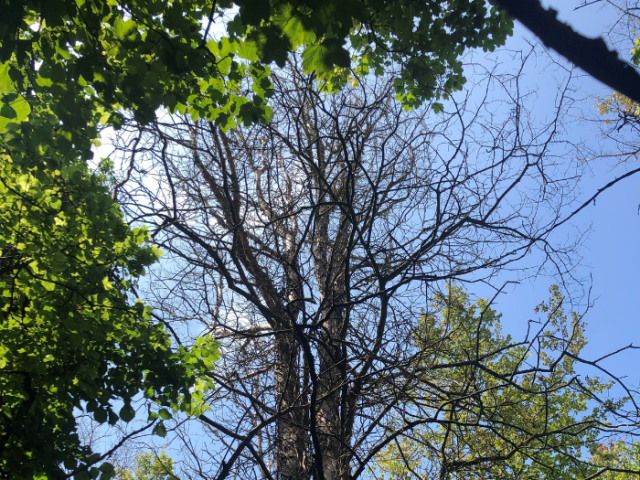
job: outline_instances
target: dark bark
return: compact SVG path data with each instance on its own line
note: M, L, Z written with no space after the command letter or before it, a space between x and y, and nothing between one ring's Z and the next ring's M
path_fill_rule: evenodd
M418 345L415 338L432 298L443 284L468 279L490 281L497 272L517 263L538 245L564 276L570 276L572 247L553 246L548 236L572 216L562 208L576 185L546 157L559 137L554 123L563 113L561 104L552 122L537 129L526 123L524 103L519 103L506 118L496 119L490 105L471 110L464 99L436 118L427 109L405 113L394 101L392 77L348 88L337 96L326 95L294 66L276 75L273 123L224 133L210 123L176 119L146 130L136 152L149 152L161 184L150 189L147 173L132 173L139 183L120 187L131 196L120 201L133 216L158 219L153 241L172 258L154 281L155 304L166 320L189 326L197 322L222 342L222 357L211 374L217 387L208 400L211 410L201 420L209 439L201 454L194 452L192 466L201 478L353 480L363 476L388 446L412 437L415 429L430 425L460 437L472 425L499 440L505 426L492 422L491 412L477 408L483 387L473 376L458 372L476 371L495 379L500 388L518 388L531 370L500 373L486 366L490 355L453 361L441 355L450 345L447 333ZM464 472L476 479L486 469L558 435L539 425L535 431L514 427L507 451L487 451L467 458L439 436L429 447L439 452L433 459L433 478ZM499 81L490 75L491 87L517 84L517 77ZM465 385L452 385L456 375ZM211 459L207 471L201 458Z
M629 64L618 57L617 53L610 50L602 38L591 39L579 34L568 25L558 20L556 16L556 11L542 7L538 0L492 0L531 31L548 47L554 50L574 64L601 82L635 101L640 103L640 74Z

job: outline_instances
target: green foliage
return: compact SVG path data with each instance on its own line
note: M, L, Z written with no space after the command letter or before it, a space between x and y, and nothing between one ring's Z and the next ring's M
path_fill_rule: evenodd
M633 63L637 66L640 65L640 38L636 38L634 41L634 45L630 53L631 53L632 57L631 59Z
M203 393L212 386L201 374L211 370L218 355L216 342L202 341L192 351L171 349L169 336L161 326L151 321L150 309L139 301L128 301L136 280L160 253L142 244L148 239L145 229L130 229L110 197L99 174L90 172L85 164L102 124L118 127L126 110L141 122L149 121L163 104L171 111L185 107L191 95L217 88L224 102L233 98L228 85L206 83L209 74L222 68L233 77L233 64L207 66L206 59L215 57L209 47L194 44L201 39L200 22L207 2L182 2L178 5L153 0L134 2L53 0L49 2L1 1L0 32L0 287L0 376L0 472L9 478L61 477L63 467L81 480L114 475L108 463L97 468L99 456L79 442L74 411L87 411L99 423L133 420L136 414L130 402L140 392L165 409L148 413L156 434L166 436L165 420L171 418L170 410L201 414ZM114 400L124 405L114 412Z
M512 32L513 22L503 12L481 0L414 1L402 0L392 2L353 0L292 1L274 0L270 2L243 0L236 2L241 10L234 24L243 26L234 31L251 39L260 38L260 58L265 62L274 61L281 66L288 52L302 48L303 66L306 73L315 72L330 90L343 85L350 68L357 75L380 74L385 70L398 68L398 77L395 83L398 99L407 107L414 107L429 99L438 99L462 87L465 83L460 56L471 47L492 50L501 45Z
M2 98L0 132L10 121L19 123L27 117L29 104L38 99L49 107L68 136L70 145L82 159L91 158L91 141L96 138L99 124L121 125L123 111L131 112L138 122L149 123L159 108L189 113L194 119L204 117L228 129L237 119L245 123L268 120L270 111L265 102L271 94L267 63L283 66L289 54L301 48L305 71L314 72L333 89L343 84L350 67L359 75L378 74L394 65L400 67L396 86L398 97L408 108L460 88L465 82L459 57L470 47L491 50L505 41L513 22L495 7L489 8L484 0L411 1L403 0L392 2L353 0L292 1L288 0L236 0L240 12L227 26L228 35L216 43L204 35L234 6L230 1L188 0L173 2L166 0L69 0L27 1L0 0L0 91L17 95L13 100ZM249 93L242 85L246 78L253 85Z
M592 456L590 460L594 465L592 474L602 472L597 478L601 480L623 480L640 477L640 443L636 442L612 441L599 444L592 449Z
M239 43L231 40L229 52L212 49L203 39L202 22L216 7L216 2L209 0L185 0L177 3L160 0L83 0L17 1L1 0L0 6L0 85L4 96L7 84L28 103L38 101L47 106L58 119L59 128L67 132L70 147L83 159L91 158L91 141L97 137L97 129L102 123L118 127L122 120L121 112L128 111L141 123L152 121L158 108L184 111L224 123L228 115L256 121L268 113L263 101L267 93L261 86L265 68L258 64L249 70L248 65L233 60ZM241 80L254 75L254 94L262 98L258 114L239 109L248 99L239 93ZM1 109L0 116L18 123L25 118L21 113L15 115L9 107Z
M376 0L237 0L238 14L227 26L227 36L213 41L204 33L235 5L230 1L196 0L0 0L0 281L2 285L0 337L0 403L1 472L10 478L59 477L62 465L80 480L114 475L108 464L96 469L97 456L79 443L73 409L85 409L99 422L131 421L136 416L129 402L139 391L166 409L148 413L156 434L166 436L165 422L178 409L195 416L202 412L201 400L210 384L199 380L199 374L211 368L218 355L215 343L202 340L190 350L171 351L168 334L151 320L147 306L127 301L132 285L159 253L143 245L147 237L144 229L129 229L103 186L101 178L85 167L102 126L120 127L126 115L143 124L153 121L158 108L208 120L227 130L235 125L269 121L268 101L273 92L268 63L283 66L292 52L301 50L304 70L315 73L330 91L358 78L399 67L395 84L399 99L408 108L460 88L464 82L460 57L468 47L490 49L502 43L511 29L511 20L481 0L411 1L383 2ZM116 399L125 405L116 413L111 406Z
M627 123L633 124L637 124L640 117L640 104L622 94L614 91L608 98L599 98L596 106L600 115L609 117L605 119L605 124L616 123L616 129L618 130ZM631 60L636 66L640 65L640 38L635 38L633 47L630 52L631 56ZM638 21L633 15L626 15L626 21L635 24L634 33L637 27Z
M425 316L415 336L416 345L424 352L418 366L429 366L420 383L436 391L423 399L441 396L431 407L437 414L436 428L427 423L392 444L378 456L377 468L389 479L410 479L417 473L425 478L516 478L539 479L547 478L570 479L585 473L583 449L596 444L598 422L605 420L602 412L596 408L589 413L590 394L575 382L574 360L560 354L565 351L577 355L586 343L583 334L583 325L576 314L565 315L559 290L554 286L548 303L541 304L536 311L547 314L548 328L535 343L539 353L530 364L531 352L529 345L516 345L509 336L501 335L500 316L484 299L471 304L462 288L452 287L447 294L436 297L432 312ZM594 393L606 390L611 386L590 378L587 388ZM531 371L516 375L518 369ZM555 368L545 372L554 363Z
M115 480L179 480L174 471L174 461L167 455L163 449L158 455L151 452L142 452L136 457L134 470L130 470L120 467L116 467L115 472Z
M640 106L637 102L618 92L614 91L609 97L603 98L598 98L596 105L598 114L605 117L604 121L605 125L614 124L614 128L618 131L627 124L636 126L640 118ZM634 38L638 28L638 19L623 8L620 11L625 24L630 25L633 36L629 39L633 41L633 46L630 52L631 56L631 60L635 66L640 65L640 38ZM626 46L621 47L626 49Z
M629 122L636 121L640 116L640 104L617 92L613 92L611 96L604 99L600 99L597 103L598 113L603 116L615 115L617 120L621 119ZM605 125L614 121L610 118L605 119Z
M135 415L130 401L141 391L152 401L171 410L198 414L203 391L212 386L201 374L211 370L218 355L216 342L203 340L193 351L171 349L170 338L161 325L151 321L150 308L139 301L129 301L133 285L160 253L155 248L143 245L148 238L145 228L129 228L104 186L101 178L74 156L67 135L52 112L35 103L26 122L10 125L0 139L0 475L9 479L59 478L63 468L77 472L76 478L109 478L114 473L107 464L99 469L94 466L99 457L79 442L74 411L87 411L99 423L131 422ZM113 407L114 400L125 404L117 413ZM165 429L160 420L156 428Z

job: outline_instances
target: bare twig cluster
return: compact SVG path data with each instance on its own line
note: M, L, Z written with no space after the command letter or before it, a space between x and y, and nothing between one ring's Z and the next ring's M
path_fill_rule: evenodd
M456 338L451 329L436 330L417 341L434 296L451 282L491 281L502 272L527 266L521 261L537 251L538 269L549 268L570 276L575 245L554 243L551 235L573 215L576 178L555 155L564 150L561 123L567 99L561 91L552 120L537 128L529 120L517 77L501 78L488 74L481 86L436 116L425 109L406 112L395 102L392 77L364 79L336 94L327 94L294 64L275 75L272 123L224 132L206 119L194 122L172 115L142 130L129 129L119 147L126 164L115 195L131 219L151 226L153 241L167 254L148 286L157 319L169 327L179 342L188 343L196 334L211 335L220 340L223 356L211 373L217 388L206 401L212 408L198 419L180 425L174 432L183 442L184 457L194 478L331 479L375 478L375 460L382 451L428 428L443 434L420 437L431 453L432 478L476 478L520 454L529 462L541 448L558 449L588 428L608 432L620 427L594 418L556 429L543 422L509 422L500 414L509 404L508 390L531 396L543 410L553 393L569 388L588 393L590 386L574 375L546 382L567 361L588 363L576 355L573 341L556 342L552 360L545 361L544 327L523 340L447 354ZM469 430L497 440L490 447L473 449L459 440ZM499 367L493 361L507 351L519 352L519 360ZM606 404L623 426L636 421L613 404ZM496 407L486 408L486 394L501 398ZM480 314L474 343L480 345L483 319ZM495 91L506 93L500 109L496 108Z

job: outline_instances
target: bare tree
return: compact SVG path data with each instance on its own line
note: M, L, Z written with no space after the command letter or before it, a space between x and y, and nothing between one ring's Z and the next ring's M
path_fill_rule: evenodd
M540 363L539 334L490 352L478 350L463 361L447 361L434 355L451 336L446 332L428 342L412 341L434 295L450 282L492 282L502 272L527 268L523 260L537 254L534 272L547 268L570 277L575 243L558 244L551 235L573 215L577 175L558 158L567 152L560 121L566 109L566 87L558 96L552 121L536 128L529 120L518 76L496 77L489 71L477 88L436 115L427 108L406 112L395 102L392 77L359 79L336 94L326 94L313 78L303 75L295 63L275 75L272 123L225 131L205 119L195 122L172 115L143 130L125 129L119 149L125 164L115 195L131 219L151 226L154 242L168 255L150 281L150 302L156 306L156 316L183 342L202 334L220 339L223 355L212 374L217 388L207 401L211 408L194 423L177 429L194 478L328 479L343 480L371 476L371 460L388 445L420 425L464 421L462 416L443 421L446 410L470 407L478 397L472 374L466 386L427 385L426 371L438 371L439 378L465 366L494 377L499 388L525 388L527 374L548 375L572 352L569 341L557 350L558 364ZM476 456L442 471L442 479L458 468L469 468L512 456L531 442L564 434L540 426L500 452ZM505 349L521 346L528 353L507 372L489 368L489 360ZM569 383L534 390L541 398ZM594 422L588 428L614 429Z

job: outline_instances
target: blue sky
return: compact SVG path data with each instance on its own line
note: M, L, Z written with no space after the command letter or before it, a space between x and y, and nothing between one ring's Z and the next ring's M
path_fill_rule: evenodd
M631 343L640 344L640 247L640 217L638 207L640 203L640 174L622 182L599 197L597 203L586 208L573 222L573 226L582 230L591 230L581 249L583 259L578 276L591 278L593 306L585 318L588 325L586 333L589 343L584 352L587 357L596 358ZM528 319L535 318L534 307L548 297L548 287L558 279L539 277L508 288L498 299L495 308L502 313L504 329L518 338L525 332ZM593 7L574 11L573 7L579 4L579 0L555 0L547 3L560 10L559 17L584 33L590 35L601 35L616 18L610 13ZM586 199L608 182L631 168L640 167L638 163L616 166L606 161L594 161L589 164L592 173L586 174L580 185ZM629 385L636 386L640 378L640 351L627 352L607 360L604 365L616 374L627 376ZM554 69L544 69L541 62L539 69L533 68L535 78L529 77L528 81L539 86L540 112L543 116L544 99L554 99L557 92ZM581 96L608 96L611 90L584 76L578 82ZM508 41L507 48L529 50L528 42L535 42L534 36L517 24L514 36ZM577 140L593 135L593 129L586 125L575 122L571 134ZM587 112L594 113L593 100L588 98L582 105ZM471 286L469 291L483 296L491 293ZM630 46L620 52L624 58L628 58ZM573 231L566 229L559 234L569 236ZM566 158L567 162L576 162L574 158Z
M583 352L587 357L596 358L630 343L640 345L640 234L640 174L623 181L600 196L595 204L583 210L573 223L578 228L590 231L581 251L583 258L579 276L591 276L593 306L584 318L588 325L586 334L589 344ZM528 319L535 318L534 307L548 297L547 288L554 280L548 277L541 277L507 289L507 293L498 299L496 309L503 314L503 324L506 331L517 335L525 330ZM601 36L616 19L612 12L593 7L574 10L581 3L577 0L555 0L544 4L554 6L559 12L559 18L583 33L592 36ZM640 167L640 161L619 165L607 160L594 160L587 166L593 171L586 175L580 187L586 199L608 182L631 169ZM640 360L640 351L622 353L602 364L621 375L626 375L629 385L637 386L640 379L640 371L637 367ZM608 96L612 90L587 77L579 79L577 96ZM553 74L542 70L536 79L539 89L539 97L554 97L556 89ZM529 49L527 42L535 41L533 36L518 24L506 48ZM577 140L595 135L589 125L574 123L570 135ZM583 103L583 108L591 114L595 114L594 99L588 98ZM620 56L629 60L631 45L620 49ZM603 143L603 148L614 148L612 143Z

